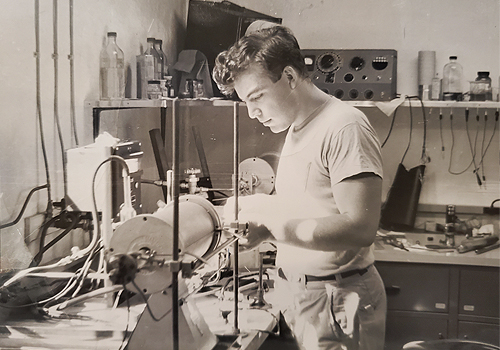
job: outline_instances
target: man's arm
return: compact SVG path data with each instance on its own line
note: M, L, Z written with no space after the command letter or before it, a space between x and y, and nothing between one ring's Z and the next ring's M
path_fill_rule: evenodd
M277 240L310 249L325 251L343 250L355 247L365 247L371 245L375 238L379 222L381 199L382 178L372 173L363 173L358 175L348 178L333 186L333 194L340 213L331 215L326 217L306 219L291 219L286 222L283 231L271 228L271 232Z
M333 195L340 213L322 217L317 215L311 207L304 208L303 203L298 207L303 209L299 211L291 198L285 199L279 196L258 194L250 196L240 197L240 205L239 222L249 222L249 232L246 240L240 240L242 248L251 249L268 239L310 249L324 251L336 251L368 246L373 243L378 228L380 212L382 179L373 173L362 173L346 179L332 187ZM226 204L226 218L233 216L232 211L234 207L233 197ZM309 215L303 210L309 210Z

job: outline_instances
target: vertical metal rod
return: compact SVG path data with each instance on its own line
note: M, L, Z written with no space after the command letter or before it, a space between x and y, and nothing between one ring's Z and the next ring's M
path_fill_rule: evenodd
M179 156L180 142L179 137L180 133L179 129L180 127L177 106L177 99L174 99L172 106L172 119L173 141L173 221L173 248L172 255L174 266L177 266L179 255L179 189L180 185ZM173 345L174 350L179 350L179 327L178 323L179 317L178 292L178 271L173 271L172 276L172 323Z
M234 164L233 175L233 191L235 199L234 218L236 225L235 231L238 233L238 229L239 223L238 218L239 204L238 206L239 186L239 103L234 101L233 108L233 140L234 138L233 147ZM238 240L235 240L233 247L234 262L233 273L234 303L234 324L233 329L235 333L239 333L239 328L238 321L239 317L238 306L239 276L238 268L239 266L239 245Z

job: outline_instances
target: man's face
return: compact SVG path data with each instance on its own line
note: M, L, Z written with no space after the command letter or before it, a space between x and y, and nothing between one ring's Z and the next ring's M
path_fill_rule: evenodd
M253 64L242 74L235 80L234 87L239 97L246 103L249 115L252 119L256 119L265 126L269 127L273 133L277 133L283 131L289 127L295 119L295 115L292 110L292 91L285 73L275 84L258 64Z

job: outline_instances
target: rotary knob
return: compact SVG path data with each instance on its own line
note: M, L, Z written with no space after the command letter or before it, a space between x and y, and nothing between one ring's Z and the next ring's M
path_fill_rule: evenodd
M341 58L338 54L331 52L327 52L319 56L316 62L317 67L320 71L324 73L328 73L335 72L341 68L343 63Z

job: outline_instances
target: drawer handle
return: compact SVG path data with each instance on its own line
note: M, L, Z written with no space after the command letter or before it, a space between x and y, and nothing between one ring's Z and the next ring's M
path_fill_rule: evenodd
M401 289L400 286L394 285L390 285L392 286L385 286L385 290L387 295L395 295L399 294Z

